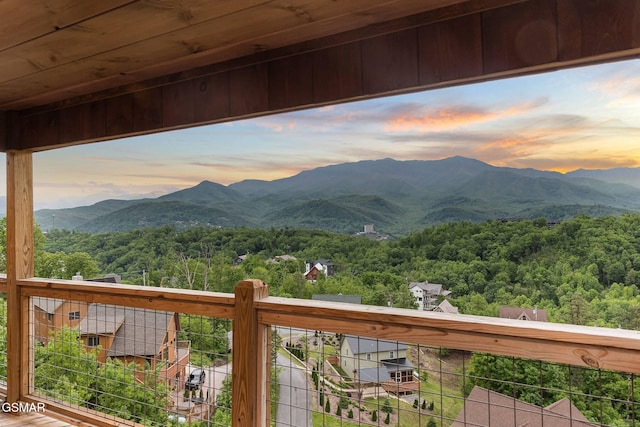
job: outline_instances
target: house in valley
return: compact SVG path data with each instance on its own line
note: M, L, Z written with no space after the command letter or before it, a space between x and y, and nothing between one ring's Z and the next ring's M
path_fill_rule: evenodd
M78 325L81 338L87 348L98 348L98 359L102 364L109 358L119 359L125 363L134 362L140 370L147 369L155 370L159 366L162 378L167 378L170 386L179 386L184 383L187 365L190 357L189 346L177 340L177 334L180 329L179 317L177 313L103 304L90 304L86 315Z
M350 335L344 335L341 340L339 349L340 355L339 359L340 367L350 376L353 381L358 383L362 386L380 386L387 391L399 394L409 393L417 389L419 385L413 375L414 368L407 356L408 345L402 342L367 338Z
M417 305L417 309L421 311L433 311L438 305L440 300L450 295L452 293L446 290L442 284L430 283L426 281L422 282L411 282L409 285L409 290L415 299Z
M479 426L506 427L520 426L535 427L594 427L601 424L591 423L569 399L564 398L544 408L481 387L475 386L465 401L463 407L450 427Z
M306 262L306 267L304 275L305 279L310 282L315 283L319 275L322 274L326 277L329 277L335 275L335 268L334 264L330 261L325 259L321 259L314 262Z
M505 306L501 306L499 310L499 318L514 319L547 322L547 311L543 309L531 308L525 308Z
M55 331L59 331L64 327L76 327L87 313L87 303L76 301L69 301L55 298L37 297L32 297L34 317L34 333L36 341L42 345L46 345L49 340L50 334Z

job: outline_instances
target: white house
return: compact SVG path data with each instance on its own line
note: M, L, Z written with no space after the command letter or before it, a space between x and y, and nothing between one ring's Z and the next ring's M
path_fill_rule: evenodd
M433 311L438 305L438 297L445 297L451 294L451 292L444 289L442 284L429 283L426 281L424 282L411 282L409 285L409 289L411 293L415 298L418 310L423 311Z

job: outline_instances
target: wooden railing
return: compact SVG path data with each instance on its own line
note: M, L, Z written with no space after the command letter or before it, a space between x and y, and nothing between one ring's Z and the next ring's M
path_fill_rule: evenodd
M622 330L439 313L421 311L272 297L268 296L268 287L259 280L245 280L236 287L235 295L174 289L33 278L17 281L22 299L37 296L95 303L112 304L229 319L233 320L232 423L233 427L268 426L268 396L271 325L349 334L455 349L474 351L632 373L640 373L640 332ZM81 412L71 407L47 402L48 410L95 425L115 425L115 421L101 417L99 413ZM41 401L33 392L33 384L18 387L9 376L6 389L19 388L19 400L27 402ZM6 291L6 279L0 277L0 291ZM9 314L7 327L11 328L16 320ZM25 369L32 370L28 360L20 360ZM22 332L22 342L28 341L28 337ZM21 316L27 316L28 310L23 310Z

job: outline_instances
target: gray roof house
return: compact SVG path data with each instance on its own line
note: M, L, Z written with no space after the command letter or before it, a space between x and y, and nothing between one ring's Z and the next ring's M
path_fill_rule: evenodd
M525 308L505 306L501 306L499 310L499 317L503 318L547 322L547 311L543 309L531 308Z
M107 356L121 358L131 361L135 359L139 362L145 360L153 363L152 360L169 358L170 348L175 347L177 330L179 329L179 320L177 314L169 312L103 304L91 304L88 308L86 315L78 325L82 337L88 347L102 347L99 357L103 362Z
M416 300L417 309L421 311L433 311L438 305L438 297L446 297L450 295L452 291L447 291L442 284L430 283L426 281L424 282L411 282L408 286L409 290Z
M340 367L348 374L362 384L408 383L413 381L413 366L407 358L407 344L396 341L374 339L349 335L344 335L340 344Z
M450 427L488 426L495 427L512 427L516 426L537 427L594 427L599 424L592 423L573 405L569 399L564 398L544 408L480 387L476 385L465 401L463 407Z

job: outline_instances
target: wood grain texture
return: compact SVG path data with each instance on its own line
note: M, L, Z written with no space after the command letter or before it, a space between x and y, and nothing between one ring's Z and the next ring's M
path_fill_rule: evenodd
M633 0L557 0L558 12L560 60L571 60L586 56L594 56L622 50L640 48L640 2Z
M548 63L554 63L558 61L556 0L531 0L527 2L489 11L483 12L482 17L482 41L484 56L484 72L488 74L509 70L518 69Z
M33 196L33 167L32 153L25 151L18 152L12 151L6 154L7 168L7 204L6 227L7 313L6 325L7 329L7 401L15 402L28 391L29 379L28 375L29 353L30 345L27 333L29 326L28 298L23 295L18 284L19 279L32 277L34 269L33 260L34 241Z
M229 117L230 113L230 99L229 72L222 72L216 74L192 79L194 95L194 108L195 120L200 123L219 119Z
M480 13L421 26L418 30L419 56L419 77L421 85L427 85L446 81L450 81L477 76L483 74L482 37Z
M428 312L367 306L354 306L349 304L323 303L311 301L301 305L293 304L285 299L271 297L256 303L259 313L259 321L269 324L315 330L320 326L327 331L400 341L410 343L520 357L553 362L639 373L640 367L637 362L640 352L640 332L539 322L525 322L517 320Z
M269 62L269 110L279 110L287 108L303 106L312 104L314 99L313 92L313 67L311 54L304 54Z
M26 40L33 40L58 31L80 22L90 17L105 13L132 2L135 0L105 0L97 2L79 2L75 0L32 0L27 3L21 0L3 0L0 5L0 13L3 19L3 24L0 28L0 51L24 42Z
M253 66L247 67L229 72L230 112L231 116L249 116L269 110L268 67L266 63Z
M113 304L140 308L161 310L213 317L230 319L234 319L234 296L230 294L164 288L144 287L131 285L62 280L40 279L19 280L19 286L24 296L37 296L93 303Z
M363 95L362 80L362 46L360 42L354 42L313 52L313 92L315 102L322 103L357 97Z
M106 136L105 109L105 101L97 102L70 107L64 110L59 113L59 142L62 144L79 140L98 139Z
M254 305L257 301L268 296L268 287L259 280L245 280L237 285L235 289L235 302L236 316L233 323L233 356L232 389L232 426L262 426L266 420L266 404L269 356L266 352L266 337L268 337L267 326L258 323L257 312Z
M133 120L133 94L128 94L111 98L105 100L105 131L107 136L123 135L132 133L134 129Z
M362 50L363 93L367 94L392 91L418 85L418 71L417 30L411 29L363 41Z

